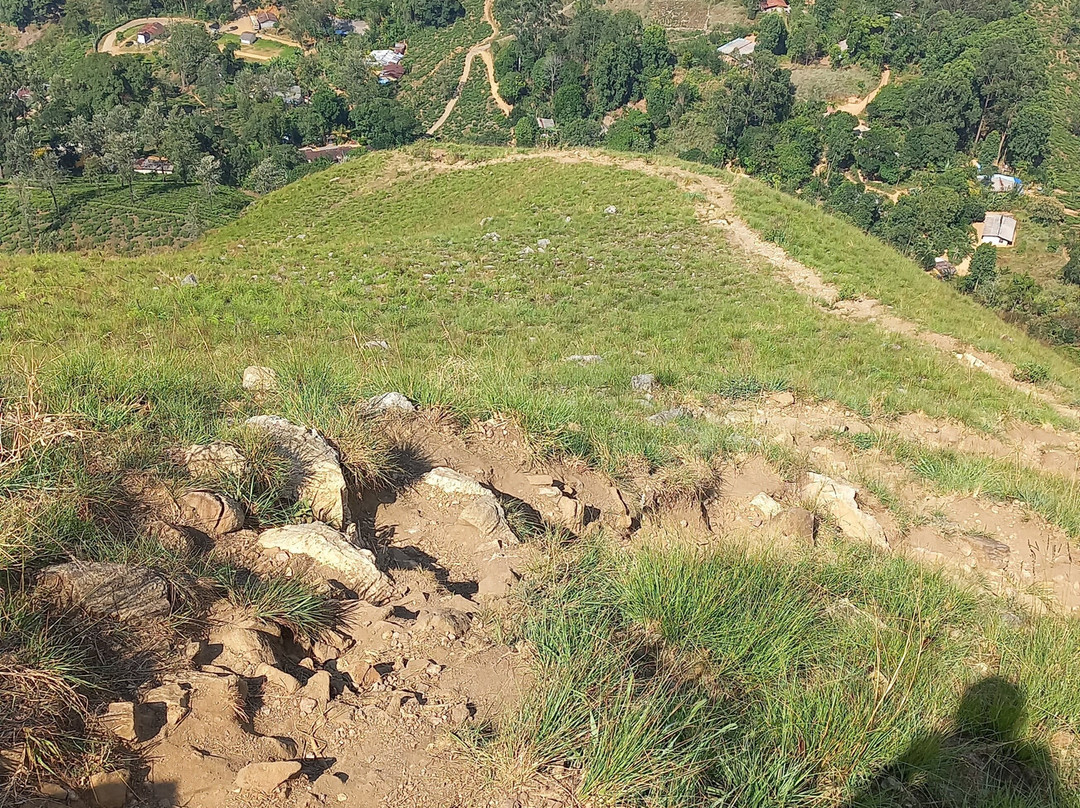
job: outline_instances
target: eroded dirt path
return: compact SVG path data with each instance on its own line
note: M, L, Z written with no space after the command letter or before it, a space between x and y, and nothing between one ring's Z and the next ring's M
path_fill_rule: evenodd
M887 66L884 67L878 84L876 88L864 98L841 105L835 108L837 112L847 112L857 117L862 122L862 116L866 108L876 97L881 90L889 83L891 76L891 71Z
M493 56L491 50L492 44L500 35L501 29L493 13L493 0L485 0L483 18L492 28L491 34L480 42L472 46L467 52L462 74L454 95L447 103L443 112L427 131L427 135L434 135L445 123L456 107L470 74L473 61L478 55L484 63L491 96L504 115L509 116L513 108L500 94L495 76Z

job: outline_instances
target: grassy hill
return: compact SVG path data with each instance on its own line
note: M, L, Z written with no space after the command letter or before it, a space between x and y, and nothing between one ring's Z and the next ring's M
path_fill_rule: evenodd
M459 425L497 413L521 423L537 462L581 460L635 491L643 472L673 502L700 489L721 492L720 466L762 457L795 480L817 462L804 452L762 439L729 411L777 391L867 420L875 436L850 443L854 456L877 463L890 456L935 492L1022 503L1070 541L1080 536L1080 501L1074 480L966 448L945 452L902 430L913 414L994 441L1015 425L1071 433L1080 367L941 284L899 254L824 213L747 179L713 172L707 186L732 207L721 211L683 166L583 152L549 156L492 149L418 147L375 153L305 178L251 204L240 218L177 253L124 258L59 255L0 258L0 341L9 357L0 394L10 418L25 412L62 414L108 450L74 455L63 441L0 456L0 504L35 499L34 540L9 506L0 539L1 619L18 613L24 576L60 555L163 563L143 542L136 548L95 515L109 481L85 472L92 465L116 483L133 473L166 475L170 448L235 434L238 419L266 408L343 440L369 429L357 405L374 394L397 389L423 408L444 408ZM574 798L595 805L883 805L890 763L923 773L896 786L929 803L960 806L971 793L1009 805L1072 805L1080 778L1063 739L1080 732L1075 659L1080 637L1075 621L995 595L963 578L843 541L836 522L826 517L815 547L748 550L738 541L686 548L676 522L653 543L561 539L537 546L543 557L501 630L531 646L536 685L506 722L465 740L496 782L520 782L559 765L571 771ZM839 290L841 300L873 298L919 329L966 344L1009 366L1040 366L1049 378L1037 389L993 375L916 336L845 316L789 284L766 249L777 244ZM950 716L1000 697L1026 703L1027 723L1013 715L973 737L951 729ZM240 391L240 370L251 363L276 368L281 389L267 400ZM0 624L0 653L45 665L50 651ZM762 247L744 248L728 237L727 218L737 214L760 236ZM647 399L629 383L644 372L660 385ZM999 769L971 765L1004 749L1013 757ZM879 490L883 504L909 483Z

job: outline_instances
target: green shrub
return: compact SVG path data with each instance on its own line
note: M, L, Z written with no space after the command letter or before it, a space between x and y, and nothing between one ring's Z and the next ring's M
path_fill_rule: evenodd
M1050 371L1046 366L1035 362L1026 362L1015 367L1012 373L1012 377L1019 382L1034 384L1043 384L1050 380Z

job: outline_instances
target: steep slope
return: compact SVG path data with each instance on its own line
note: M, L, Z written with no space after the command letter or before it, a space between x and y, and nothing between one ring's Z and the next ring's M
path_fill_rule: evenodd
M133 798L180 804L253 804L234 779L248 763L290 764L266 804L303 805L326 799L390 805L703 805L880 805L884 780L932 738L939 749L920 777L896 779L906 801L961 805L966 792L1020 805L1065 804L1075 790L1080 703L1070 659L1080 638L1072 611L1080 607L1077 364L1030 339L851 227L744 178L667 162L588 151L521 152L423 147L364 156L260 199L239 220L181 251L126 260L43 255L0 262L0 329L7 352L0 423L1 620L21 612L40 568L66 558L143 566L170 581L196 647L213 646L230 623L275 637L267 648L242 636L226 671L186 652L170 626L174 655L83 698L90 716L166 682L207 692L205 676L237 676L251 689L234 728L219 700L190 707L193 719L124 744ZM291 590L312 574L271 530L321 517L281 468L282 452L251 436L246 417L281 414L344 466L331 474L345 552L368 551L393 590L365 625L325 610L327 603L357 608L355 591ZM230 495L247 511L241 526L164 553L151 524L175 522L171 503L196 487ZM1032 722L969 738L963 704L986 697L1028 701ZM36 630L0 631L0 663L43 667ZM196 473L189 445L214 442L214 458L240 458L229 473ZM216 606L200 608L192 579L216 581ZM277 668L312 686L282 695ZM1017 380L1033 362L1048 371L1045 384ZM41 772L23 757L18 782L31 785ZM998 768L970 764L1015 754Z

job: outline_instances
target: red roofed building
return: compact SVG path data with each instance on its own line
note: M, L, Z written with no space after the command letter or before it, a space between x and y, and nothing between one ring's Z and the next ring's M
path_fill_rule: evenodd
M759 7L761 13L790 13L790 8L787 0L761 0Z

